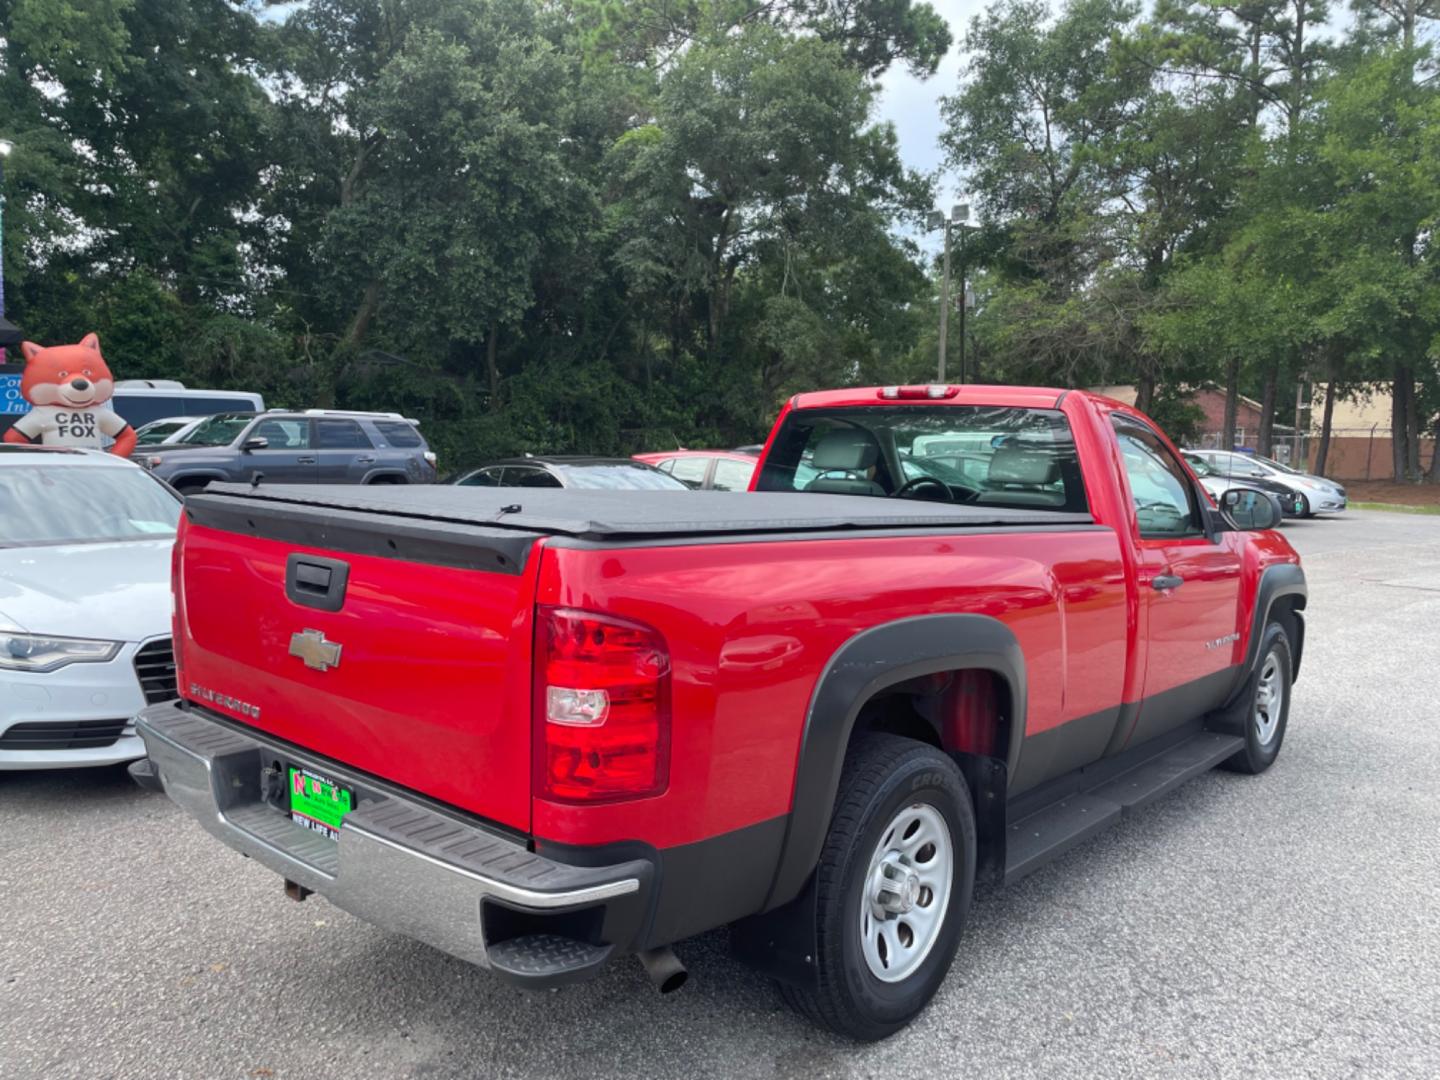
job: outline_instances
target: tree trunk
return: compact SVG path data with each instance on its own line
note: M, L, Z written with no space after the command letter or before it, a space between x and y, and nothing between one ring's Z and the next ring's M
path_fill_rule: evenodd
M498 336L498 325L492 321L489 330L486 347L486 361L489 395L488 409L493 412L499 409L499 374L497 360Z
M1218 448L1227 452L1234 448L1238 406L1240 367L1240 358L1236 356L1229 360L1226 373L1225 398L1223 421L1223 427Z
M1432 484L1440 483L1440 415L1437 415L1432 424L1432 432L1434 439L1432 450L1432 457L1427 476L1428 482Z
M1271 367L1266 374L1263 388L1260 419L1256 450L1259 455L1265 457L1273 457L1273 435L1279 372L1277 367Z
M1402 364L1396 364L1393 370L1391 424L1393 480L1403 483L1408 456L1407 447L1408 443L1408 407L1405 399L1410 385L1408 369Z
M1135 406L1140 412L1148 414L1151 410L1155 394L1155 377L1148 371L1143 371L1137 382L1137 394Z
M1324 475L1326 467L1332 430L1333 414L1336 395L1336 383L1333 370L1327 382L1318 447L1313 472L1318 475Z
M1407 478L1418 482L1422 478L1419 458L1421 425L1418 410L1418 399L1412 376L1406 385L1406 423L1407 439L1406 450Z
M381 284L378 279L372 279L366 287L359 306L344 337L344 343L351 348L359 347L364 338L378 305Z

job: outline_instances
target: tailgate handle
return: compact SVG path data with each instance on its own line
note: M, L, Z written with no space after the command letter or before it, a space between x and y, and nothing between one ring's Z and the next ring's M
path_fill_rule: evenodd
M348 578L349 564L344 561L296 553L288 557L286 567L286 595L294 604L325 611L339 611L343 605Z

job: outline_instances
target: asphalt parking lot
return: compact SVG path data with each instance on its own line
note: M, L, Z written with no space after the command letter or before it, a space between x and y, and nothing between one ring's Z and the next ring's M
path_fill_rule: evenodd
M936 1002L912 1028L882 1044L860 1048L812 1029L783 1008L769 983L728 960L721 932L682 945L692 982L670 998L655 994L634 962L617 963L602 980L559 992L528 995L422 945L372 929L315 897L301 905L285 899L278 878L214 842L165 799L134 788L121 770L0 774L0 1078L495 1077L892 1077L901 1076L1310 1077L1440 1076L1440 518L1353 511L1340 519L1293 523L1285 531L1305 557L1311 588L1307 650L1280 762L1260 779L1214 772L1012 888L978 895L960 957Z

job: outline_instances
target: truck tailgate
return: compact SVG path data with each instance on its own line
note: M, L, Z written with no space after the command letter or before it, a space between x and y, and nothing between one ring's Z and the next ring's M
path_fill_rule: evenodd
M533 542L534 537L513 537L510 558L477 549L474 560L456 556L457 544L432 561L404 538L405 522L356 515L345 529L267 522L260 513L206 510L203 496L187 514L177 545L177 645L182 697L313 752L519 830L529 831L531 762L530 681L535 560L513 557L517 542ZM339 583L338 598L326 594L328 580Z

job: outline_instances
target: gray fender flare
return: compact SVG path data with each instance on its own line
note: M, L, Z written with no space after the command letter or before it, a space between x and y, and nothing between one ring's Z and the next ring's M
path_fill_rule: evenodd
M1006 750L1006 765L1013 771L1020 752L1026 713L1026 671L1023 653L1012 631L996 618L975 614L941 614L903 619L870 628L849 639L830 657L812 693L796 768L792 808L774 879L764 908L768 911L798 896L819 860L832 814L849 739L862 706L879 691L907 680L944 671L974 669L991 670L1006 682L1009 693L1010 743Z
M1245 657L1239 668L1235 685L1227 696L1223 708L1231 706L1241 692L1259 658L1258 654L1265 627L1275 602L1282 597L1297 597L1295 604L1297 612L1305 608L1308 597L1308 589L1304 572L1298 564L1280 563L1265 568L1261 574L1251 618L1251 625ZM1297 676L1303 650L1304 624L1300 620L1298 630L1301 639L1292 643L1294 665Z

